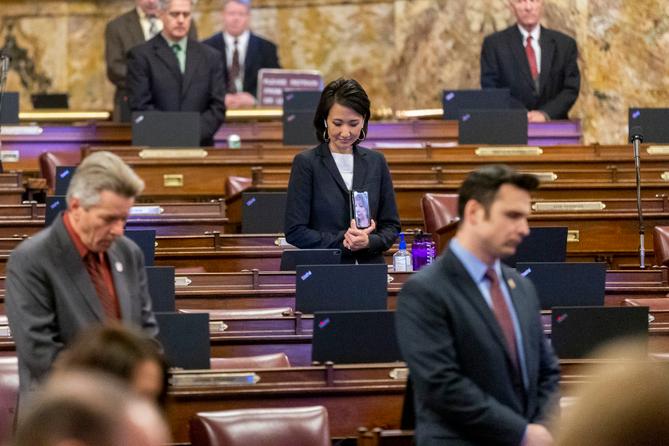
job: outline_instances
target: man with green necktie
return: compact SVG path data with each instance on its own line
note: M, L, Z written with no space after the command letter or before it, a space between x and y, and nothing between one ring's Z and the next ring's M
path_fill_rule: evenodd
M192 21L193 0L159 0L159 9L158 14L163 24L162 32L144 44L133 48L128 54L128 74L127 83L129 94L129 103L131 111L169 111L200 112L201 145L213 145L213 137L225 118L225 84L223 78L223 67L220 56L217 51L189 37L189 32Z

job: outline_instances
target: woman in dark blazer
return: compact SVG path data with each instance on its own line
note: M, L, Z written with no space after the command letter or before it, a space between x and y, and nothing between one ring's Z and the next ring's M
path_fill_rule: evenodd
M342 250L342 263L384 263L383 252L392 246L400 230L400 224L391 177L384 156L380 153L358 146L366 137L370 111L370 102L364 90L357 81L350 79L339 79L327 85L322 94L313 120L320 145L296 155L293 161L288 190L285 224L286 241L299 248L337 248ZM367 192L371 219L370 226L366 228L358 228L355 223L351 195L352 191Z

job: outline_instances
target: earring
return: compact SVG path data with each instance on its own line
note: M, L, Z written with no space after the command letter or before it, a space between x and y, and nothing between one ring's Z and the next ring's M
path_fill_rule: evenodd
M365 129L361 129L361 131L360 135L358 139L358 141L364 141L366 138L366 134L364 130Z
M323 132L323 141L325 142L329 142L328 133L327 135L327 130L326 128Z

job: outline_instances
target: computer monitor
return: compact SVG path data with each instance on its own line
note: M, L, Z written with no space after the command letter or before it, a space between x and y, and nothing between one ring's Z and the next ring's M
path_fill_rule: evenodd
M510 89L457 89L455 90L444 90L442 95L443 113L443 118L447 120L458 120L461 115L461 110L492 109L509 109L511 100Z
M458 138L459 144L483 144L498 145L502 144L517 145L526 145L528 142L528 125L527 112L524 110L484 110L462 109L459 121L459 134Z
M151 111L144 111L132 113L132 145L142 146L163 147L196 147L200 146L200 114L196 112L173 112Z
M76 166L56 166L55 187L55 195L61 195L65 196L69 187L72 178L76 170Z
M139 246L144 256L145 266L153 266L155 257L156 230L152 229L125 229L124 235L132 240Z
M282 252L280 268L281 271L295 271L297 265L312 265L339 264L341 261L341 249L287 249Z
M528 236L524 238L520 245L517 246L516 253L512 256L503 259L503 262L514 268L517 262L565 262L566 258L568 227L532 227Z
M313 124L314 115L320 99L321 91L284 91L283 108L283 145L313 146L318 144Z
M167 313L156 312L155 315L159 329L157 339L163 347L165 357L170 367L176 367L186 369L210 369L210 361L209 313Z
M296 291L295 304L296 310L305 313L313 313L319 311L387 310L387 266L383 264L341 264L339 265L296 265Z
M318 312L314 314L314 320L312 346L312 361L324 362L329 361L342 364L351 363L373 363L402 361L402 356L397 343L395 327L395 312L386 310L380 311L353 311L331 312Z
M594 262L563 263L559 262L517 262L516 269L519 273L532 281L536 289L543 310L547 310L557 306L604 306L606 277L606 264Z
M69 95L65 93L55 93L47 94L41 93L43 94L35 94L31 95L31 101L34 109L69 109Z
M648 143L666 144L669 143L669 108L643 108L634 107L629 108L628 119L628 138L632 136L632 128L639 127L640 132L643 137L643 142Z
M241 232L247 234L266 234L283 233L284 229L286 201L287 196L287 192L242 192L242 227Z
M552 312L551 319L551 342L557 354L561 359L582 358L591 357L594 351L608 343L625 339L631 342L636 342L639 348L637 352L644 356L647 348L648 338L648 319L649 307L555 307Z
M175 297L175 268L172 266L147 266L146 269L149 291L152 302L152 308L154 312L176 312Z
M8 124L10 125L19 124L19 92L4 92L0 98L0 124Z

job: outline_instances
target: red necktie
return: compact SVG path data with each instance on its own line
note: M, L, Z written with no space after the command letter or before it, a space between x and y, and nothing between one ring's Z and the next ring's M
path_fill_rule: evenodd
M497 274L491 267L486 272L485 276L490 282L490 294L492 302L493 311L499 324L505 338L508 350L512 359L514 366L518 368L518 356L517 352L515 331L513 325L511 314L501 289Z
M118 307L118 303L115 297L108 287L104 279L102 268L105 268L100 261L100 254L95 252L89 251L87 255L84 258L84 262L92 281L106 317L110 319L116 320L120 319L120 313Z
M234 38L234 48L232 58L232 62L231 67L229 71L228 88L229 93L237 93L236 81L240 74L240 66L238 44L238 40Z
M529 34L526 40L525 50L529 65L532 79L536 80L538 76L538 70L535 51L532 45L532 36Z

